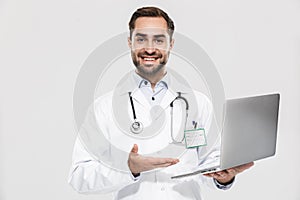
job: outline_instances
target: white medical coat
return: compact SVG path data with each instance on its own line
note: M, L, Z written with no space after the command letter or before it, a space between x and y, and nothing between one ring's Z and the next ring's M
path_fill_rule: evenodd
M75 190L81 193L101 193L114 192L114 199L152 199L169 199L176 200L201 199L201 189L203 185L213 188L217 188L214 179L200 175L179 179L171 179L170 176L180 174L188 169L192 169L202 164L214 162L220 154L218 144L205 159L199 160L199 152L201 148L188 149L180 158L180 162L169 167L155 171L141 173L140 177L134 178L127 167L127 172L113 169L99 161L95 158L78 137L74 147L72 166L70 171L69 182ZM98 125L106 135L114 140L122 141L123 148L128 149L127 159L130 151L134 143L138 144L139 148L139 154L149 153L154 147L154 149L171 141L170 134L170 108L169 104L175 99L177 93L168 90L164 98L161 103L162 107L166 107L166 115L168 118L165 127L164 134L160 134L149 140L135 141L119 131L114 123L114 119L112 109L112 101L113 93L111 92L99 98L95 103L95 118L90 120L91 116L88 114L81 130L86 132ZM206 96L199 92L195 92L196 99L198 104L198 110L199 116L194 120L198 122L198 127L203 127L208 132L213 115L213 111L211 102ZM147 120L151 119L148 114L152 106L147 106L147 101L142 93L138 89L132 94L136 113L140 121L147 125ZM182 116L180 112L184 112L178 108L176 114L174 109L174 120L175 124L181 124L181 119L177 116ZM128 115L132 115L130 104L128 104ZM187 129L192 127L191 122L187 122Z

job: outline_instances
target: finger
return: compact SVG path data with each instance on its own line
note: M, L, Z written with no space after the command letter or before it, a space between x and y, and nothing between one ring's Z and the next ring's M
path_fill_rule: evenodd
M154 157L150 158L150 160L151 164L155 165L168 164L166 163L175 164L179 162L179 159L167 158L152 158Z
M163 164L154 165L153 168L161 168L168 167L174 164L170 163L165 163Z
M211 172L213 173L210 173L202 174L207 177L216 178L220 176L215 172Z
M223 177L216 173L213 173L211 177L215 179L219 179Z
M209 177L213 177L214 175L214 173L206 173L208 174L203 174L204 176Z
M225 177L229 174L228 173L225 169L224 171L216 172L216 174L220 177Z
M238 172L241 172L247 169L248 169L254 165L254 162L249 162L251 163L244 164L239 166L235 168Z
M254 166L254 162L251 162L244 165L244 167L248 169L249 168L253 166Z
M236 175L237 173L235 169L233 168L229 168L231 169L227 169L227 172L232 175Z
M138 153L138 145L136 144L135 143L132 149L131 148L131 153Z
M146 163L146 165L148 169L146 170L153 170L151 169L161 168L168 167L177 163L176 161L176 163L172 162L166 162L157 164L159 163L154 164L150 163L149 164L149 160L147 165Z

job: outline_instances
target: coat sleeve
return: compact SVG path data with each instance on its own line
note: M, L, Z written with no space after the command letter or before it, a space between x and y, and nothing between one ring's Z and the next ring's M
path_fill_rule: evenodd
M105 165L99 161L93 158L81 143L79 137L77 137L74 147L73 153L72 164L69 175L68 183L78 192L81 193L105 193L117 191L128 185L133 184L139 180L138 178L134 178L130 172L122 172L111 168Z
M109 98L102 98L92 105L90 107L88 111L84 122L81 127L74 146L71 169L70 170L68 182L75 190L81 193L107 193L117 191L128 185L138 182L139 178L134 178L129 169L127 164L128 154L121 157L123 158L118 157L118 161L122 164L124 170L119 170L109 166L107 162L103 162L102 156L105 155L108 160L113 159L110 153L110 143L106 141L104 135L108 136L109 132L108 127L109 123L108 108Z

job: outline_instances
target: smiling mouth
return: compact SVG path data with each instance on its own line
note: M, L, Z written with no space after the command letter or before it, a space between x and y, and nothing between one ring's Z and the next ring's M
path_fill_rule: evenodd
M142 55L142 58L141 56L142 60L147 61L155 61L160 58L158 57L143 57Z
M158 58L143 58L144 61L154 61Z

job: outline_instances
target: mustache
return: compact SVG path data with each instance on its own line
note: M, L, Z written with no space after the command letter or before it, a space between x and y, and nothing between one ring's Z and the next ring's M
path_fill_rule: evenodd
M157 58L162 58L162 54L160 52L156 51L155 51L152 53L151 54L145 51L141 51L143 52L140 52L136 55L139 57L144 57L151 56Z

